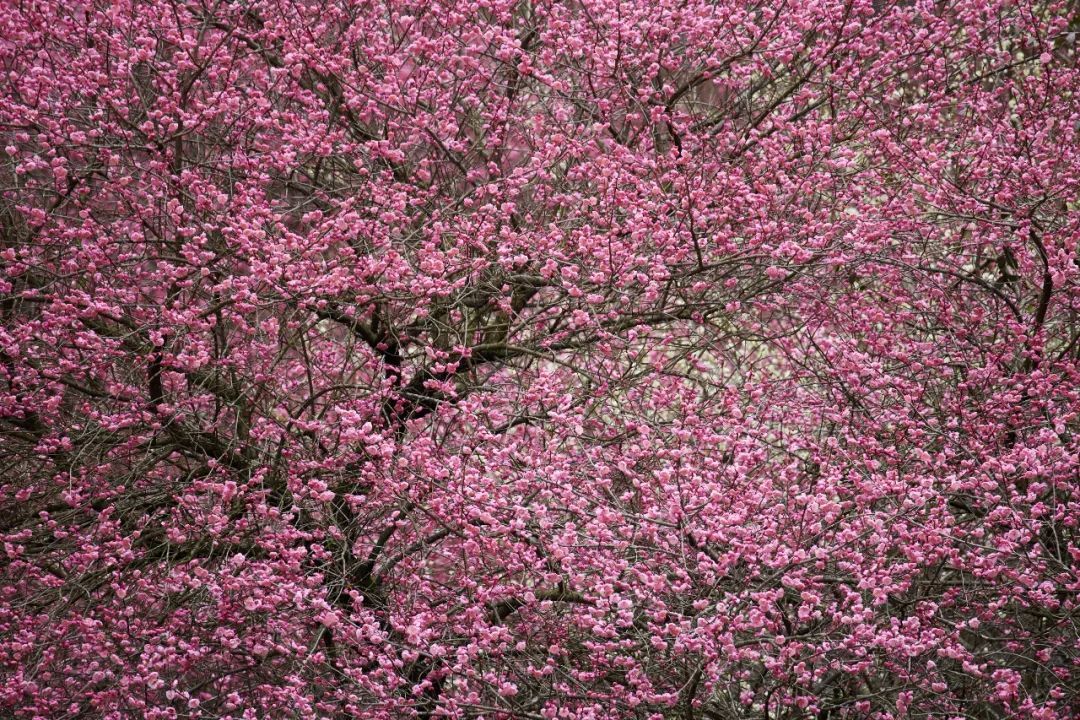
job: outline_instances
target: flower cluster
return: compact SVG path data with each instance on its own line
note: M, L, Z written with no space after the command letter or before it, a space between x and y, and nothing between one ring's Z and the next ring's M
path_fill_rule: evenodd
M1080 682L1080 75L1075 7L1065 0L392 0L37 0L0 5L0 716L15 718L188 718L653 720L983 718L1067 719L1076 711Z

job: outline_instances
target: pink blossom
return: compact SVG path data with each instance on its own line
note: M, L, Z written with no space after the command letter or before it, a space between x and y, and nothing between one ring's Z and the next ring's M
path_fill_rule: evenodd
M1068 2L737 1L733 0L358 2L41 1L0 6L0 549L0 717L130 718L731 718L1072 717L1076 690L1080 441L1079 78Z

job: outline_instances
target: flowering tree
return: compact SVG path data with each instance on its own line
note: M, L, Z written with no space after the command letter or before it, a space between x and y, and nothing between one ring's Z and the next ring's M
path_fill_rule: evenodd
M577 0L86 0L9 0L0 11L0 716L19 718L768 718L1069 718L1080 692L1080 255L1080 80L1075 3L1028 0Z

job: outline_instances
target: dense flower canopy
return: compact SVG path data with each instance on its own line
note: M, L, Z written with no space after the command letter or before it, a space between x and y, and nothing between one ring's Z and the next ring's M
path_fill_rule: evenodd
M1069 718L1080 703L1080 78L1076 3L1014 0L7 0L0 11L0 716L15 718L731 719Z

